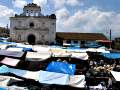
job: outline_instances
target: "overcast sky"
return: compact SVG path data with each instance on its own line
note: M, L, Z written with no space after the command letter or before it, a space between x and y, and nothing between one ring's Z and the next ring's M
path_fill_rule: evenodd
M47 15L51 15L49 14L55 13L57 17L57 26L56 30L60 32L64 32L62 31L69 32L78 32L95 33L100 32L98 33L103 33L108 36L109 36L109 31L111 28L112 32L112 37L120 37L120 0L0 0L0 26L5 27L8 23L9 25L9 17L14 16L15 13L19 14L22 13L22 9L24 6L25 5L32 2L37 4L41 6L42 10L42 14Z

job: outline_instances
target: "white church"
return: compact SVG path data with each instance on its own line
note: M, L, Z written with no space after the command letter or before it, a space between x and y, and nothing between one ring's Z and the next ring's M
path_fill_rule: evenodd
M12 41L21 42L28 42L30 44L49 44L55 42L56 34L56 18L55 14L47 15L49 16L44 16L41 12L41 7L36 4L32 3L31 3L24 6L23 11L24 12L19 15L16 14L14 17L10 17L10 36L12 40Z

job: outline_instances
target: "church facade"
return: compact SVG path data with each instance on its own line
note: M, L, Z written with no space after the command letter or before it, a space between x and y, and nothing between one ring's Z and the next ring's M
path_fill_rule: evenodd
M27 4L23 9L23 13L19 15L15 15L14 17L10 17L10 36L12 40L12 41L23 42L28 42L30 44L49 44L55 42L56 34L56 18L55 14L47 15L49 16L44 16L41 12L41 7L36 4L32 3L31 4Z

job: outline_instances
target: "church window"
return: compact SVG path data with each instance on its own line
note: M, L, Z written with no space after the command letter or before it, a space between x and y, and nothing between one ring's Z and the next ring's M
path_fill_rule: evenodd
M32 21L29 25L31 28L34 27L34 23Z

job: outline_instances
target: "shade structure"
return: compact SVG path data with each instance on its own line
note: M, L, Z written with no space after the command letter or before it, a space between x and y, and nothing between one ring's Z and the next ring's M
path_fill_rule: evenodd
M72 53L72 57L71 55L72 58L77 58L83 60L88 60L89 57L87 53Z
M12 48L8 48L7 51L23 51L23 48L11 47Z
M40 71L40 76L39 81L40 83L51 84L65 85L67 85L69 81L69 75L67 74L60 73L52 72L44 71Z
M26 59L32 60L33 58L33 62L35 58L36 59L40 61L46 60L47 59L51 57L51 55L48 51L47 53L43 52L27 52Z
M54 72L67 74L74 75L76 70L76 65L74 64L70 64L66 62L51 62L46 69L47 71Z
M115 79L115 80L120 82L120 72L115 71L111 71L111 73Z
M10 57L20 58L24 56L24 52L13 51L1 50L0 51L0 55Z
M21 60L10 58L7 57L5 58L1 61L0 62L0 63L5 64L11 66L16 66L20 61Z
M69 86L80 88L84 88L86 84L85 77L85 75L71 75L70 78L69 82Z
M42 52L49 52L50 48L49 46L43 46L39 45L35 45L32 47L33 51Z
M101 53L101 56L102 54L105 58L112 59L120 59L120 53Z
M52 55L52 57L71 57L71 53L63 52L53 52Z

